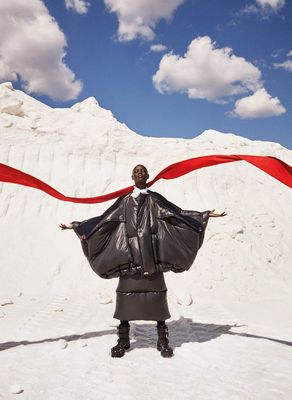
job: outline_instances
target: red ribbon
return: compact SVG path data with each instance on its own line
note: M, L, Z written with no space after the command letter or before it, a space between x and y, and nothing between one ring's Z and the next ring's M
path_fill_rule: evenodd
M280 160L274 157L268 156L240 155L208 155L206 156L196 157L172 164L158 173L154 179L147 183L148 188L160 179L173 179L186 174L194 170L219 164L244 160L257 167L289 187L292 188L292 167ZM28 174L4 164L0 164L0 181L13 183L35 188L41 190L58 199L64 201L78 203L99 203L107 201L128 193L133 190L133 185L104 195L88 198L79 198L66 196L56 190L44 182Z

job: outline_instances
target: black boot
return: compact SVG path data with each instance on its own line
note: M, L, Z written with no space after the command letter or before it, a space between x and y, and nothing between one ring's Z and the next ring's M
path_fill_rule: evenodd
M117 345L114 346L111 350L111 356L114 357L120 357L124 356L126 349L127 351L130 347L129 334L130 326L128 321L121 321L120 325L117 327L118 333L119 338L118 339Z
M157 331L158 335L157 348L161 353L162 358L163 357L172 357L173 355L173 351L171 347L169 346L168 333L168 328L165 323L164 321L158 321L157 324Z

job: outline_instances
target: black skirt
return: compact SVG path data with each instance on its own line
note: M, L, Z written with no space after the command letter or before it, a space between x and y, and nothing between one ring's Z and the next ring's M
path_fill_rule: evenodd
M139 274L127 277L120 277L118 286L116 290L116 308L113 317L120 320L151 320L156 321L169 319L171 316L169 312L167 298L167 288L165 284L163 273L158 273L148 277L143 277Z

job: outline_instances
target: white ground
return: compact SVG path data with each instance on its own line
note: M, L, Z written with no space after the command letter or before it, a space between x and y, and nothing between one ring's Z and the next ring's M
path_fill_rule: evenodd
M291 190L254 167L240 161L198 171L176 180L159 182L152 187L183 208L202 210L214 208L219 211L226 209L228 216L210 220L204 244L191 270L183 274L165 274L168 288L169 306L172 317L168 322L170 337L176 355L170 359L163 359L155 348L156 335L154 322L136 321L131 323L132 348L121 360L109 357L110 348L116 343L116 328L118 321L113 319L116 280L102 280L91 271L84 258L77 237L70 231L60 232L58 223L84 219L101 213L110 203L99 205L80 205L61 202L35 190L11 184L0 184L0 233L1 237L0 300L0 398L72 400L120 399L273 400L290 400L292 391L292 309ZM127 186L131 183L129 176L134 165L141 162L147 164L152 177L171 162L207 154L248 154L273 155L291 164L291 152L276 143L253 141L231 134L208 131L191 140L141 137L116 121L110 112L99 107L95 99L89 99L68 109L52 109L7 85L0 85L0 161L39 177L65 194L79 196L94 196Z

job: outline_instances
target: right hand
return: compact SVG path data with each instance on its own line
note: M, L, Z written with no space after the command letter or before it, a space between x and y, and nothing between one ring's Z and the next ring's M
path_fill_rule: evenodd
M216 210L214 209L210 211L209 216L210 217L222 217L227 215L228 214L224 211L221 213L217 213L213 212Z
M73 227L71 223L67 225L62 223L58 226L63 230L68 229L73 229Z

